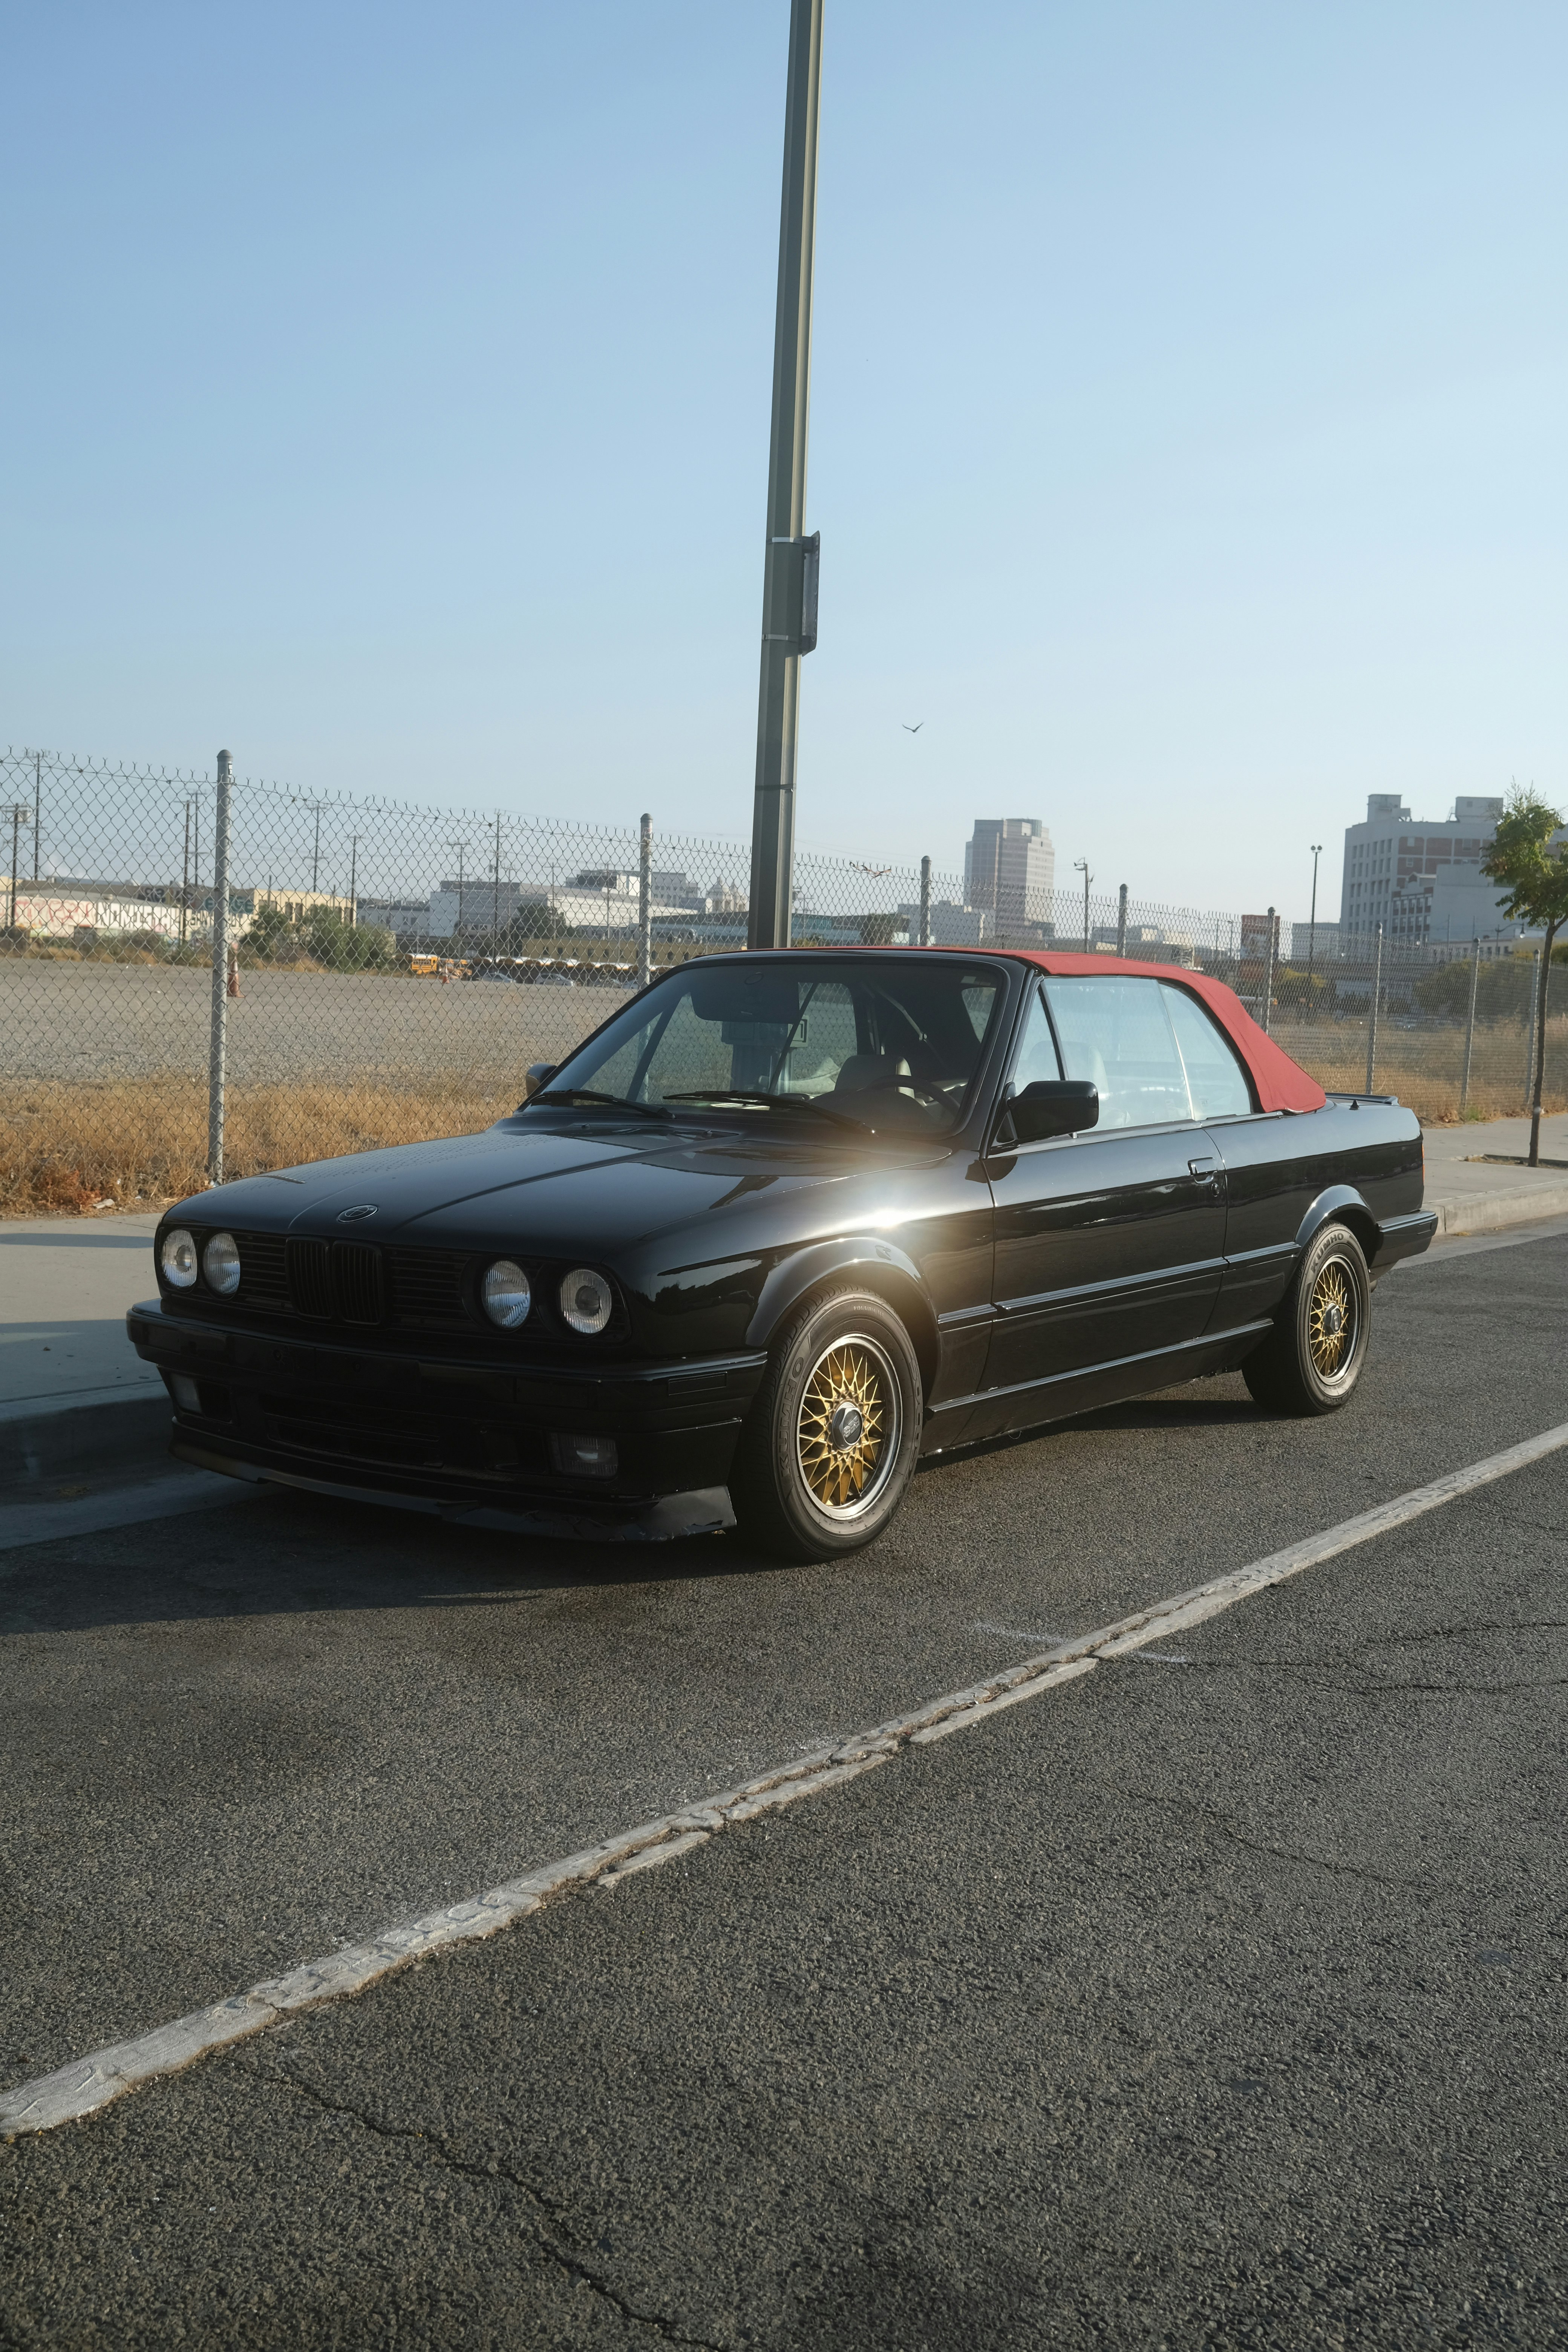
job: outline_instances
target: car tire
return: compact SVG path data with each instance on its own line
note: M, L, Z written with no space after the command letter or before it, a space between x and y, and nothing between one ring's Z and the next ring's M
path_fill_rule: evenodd
M1268 1338L1241 1367L1247 1386L1256 1402L1271 1409L1303 1417L1339 1411L1354 1392L1365 1360L1370 1330L1371 1286L1362 1245L1348 1226L1334 1222L1322 1227L1310 1243Z
M918 1360L903 1323L879 1296L847 1288L810 1301L793 1317L772 1349L768 1372L746 1418L731 1477L731 1498L742 1536L785 1561L805 1562L853 1552L876 1539L902 1503L918 1458L922 1420L922 1383Z

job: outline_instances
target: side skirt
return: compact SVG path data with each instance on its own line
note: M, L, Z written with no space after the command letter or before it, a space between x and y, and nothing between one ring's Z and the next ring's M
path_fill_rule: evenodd
M1236 1369L1273 1327L1266 1317L1197 1340L961 1399L929 1412L922 1437L922 1455L1007 1432L1045 1424L1188 1380L1211 1376Z

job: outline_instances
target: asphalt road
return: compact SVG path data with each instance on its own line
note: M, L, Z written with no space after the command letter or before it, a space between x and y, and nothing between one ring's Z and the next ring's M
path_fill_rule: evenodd
M608 1893L588 1893L0 2155L0 2342L498 2345L1448 2344L1568 2343L1563 2194L1564 1454L1561 1454L1148 1652ZM1568 1419L1568 1239L1434 1256L1379 1288L1372 1366L1350 1412L1308 1425L1265 1419L1226 1380L923 1470L911 1505L881 1546L834 1569L768 1570L725 1538L657 1556L531 1549L284 1496L0 1556L6 1884L2 2081L10 2083L849 1732Z

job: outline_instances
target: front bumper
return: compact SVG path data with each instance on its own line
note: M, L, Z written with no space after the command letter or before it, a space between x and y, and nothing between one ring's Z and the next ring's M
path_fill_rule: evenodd
M657 1541L733 1524L726 1483L742 1418L765 1369L764 1354L664 1363L635 1362L581 1368L417 1354L411 1349L219 1327L208 1317L183 1317L155 1300L130 1309L126 1329L139 1354L162 1371L174 1407L174 1454L202 1467L528 1533ZM614 1436L619 1462L611 1478L560 1475L552 1465L550 1434ZM181 1398L194 1381L199 1411Z

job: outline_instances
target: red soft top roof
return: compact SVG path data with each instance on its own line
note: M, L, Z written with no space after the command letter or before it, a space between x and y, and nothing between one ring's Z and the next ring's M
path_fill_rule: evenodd
M1220 1025L1247 1066L1263 1111L1308 1111L1322 1108L1327 1098L1321 1087L1262 1031L1230 988L1211 976L1182 967L1106 956L1044 950L981 948L952 951L970 954L1002 954L1059 976L1119 975L1155 978L1182 988L1199 999Z

